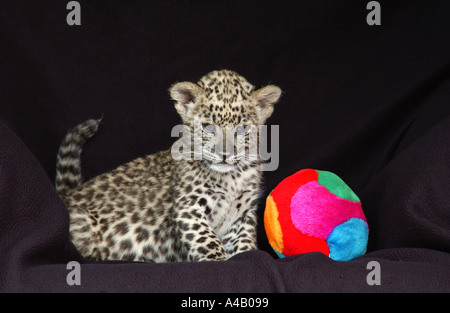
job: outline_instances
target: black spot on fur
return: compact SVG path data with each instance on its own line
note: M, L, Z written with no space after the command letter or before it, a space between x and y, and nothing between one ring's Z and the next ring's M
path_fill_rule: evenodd
M207 202L208 201L204 198L200 198L198 202L200 204L198 205L205 206Z

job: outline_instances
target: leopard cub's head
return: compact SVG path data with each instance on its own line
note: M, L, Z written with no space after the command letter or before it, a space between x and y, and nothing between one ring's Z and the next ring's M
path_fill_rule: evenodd
M211 72L200 79L197 83L189 82L182 82L174 84L170 89L170 94L175 103L175 107L183 122L191 130L194 154L204 164L213 170L223 173L258 164L259 156L257 149L259 137L259 125L263 125L273 112L273 107L280 97L281 91L279 87L270 85L257 90L244 78L233 71L225 70Z

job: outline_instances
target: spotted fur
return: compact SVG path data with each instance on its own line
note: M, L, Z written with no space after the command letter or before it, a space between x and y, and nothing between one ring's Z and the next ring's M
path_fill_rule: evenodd
M70 234L72 240L83 256L92 260L125 260L159 262L224 260L238 253L256 249L256 212L262 174L260 158L253 159L237 158L235 153L213 149L211 143L218 141L217 136L206 127L201 129L203 158L197 160L193 158L175 160L169 150L138 158L109 172L82 183L79 159L83 142L93 135L98 127L100 120L89 120L76 127L66 135L58 154L56 188L70 212ZM242 139L259 129L251 126L263 124L273 111L273 105L279 98L281 91L277 86L267 86L258 90L235 72L224 70L209 73L196 83L188 82L177 83L171 87L170 94L175 103L175 107L185 125L194 132L194 120L200 118L203 125L215 125L222 128L241 126Z
M73 129L69 131L60 146L57 157L57 164L56 181L55 183L57 192L63 194L67 192L71 189L80 185L82 181L80 158L82 150L83 144L97 132L99 123L100 123L101 119L97 120L89 120L77 126Z

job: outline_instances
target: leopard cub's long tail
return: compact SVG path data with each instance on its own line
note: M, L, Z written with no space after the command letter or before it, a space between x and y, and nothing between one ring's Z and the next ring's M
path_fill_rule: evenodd
M56 177L55 182L56 190L59 195L62 195L66 193L70 190L78 186L82 183L81 166L80 157L84 143L96 133L102 118L98 119L90 119L78 125L69 131L68 132L62 142L57 155Z

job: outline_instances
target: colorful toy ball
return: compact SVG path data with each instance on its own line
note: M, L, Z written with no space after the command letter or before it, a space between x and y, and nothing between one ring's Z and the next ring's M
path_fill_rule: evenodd
M359 199L343 180L336 175L330 172L311 169L304 169L284 179L270 194L267 199L264 218L265 229L270 245L280 257L290 256L314 251L318 251L327 255L332 259L338 261L347 261L365 254L368 240L368 225Z

